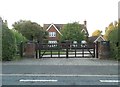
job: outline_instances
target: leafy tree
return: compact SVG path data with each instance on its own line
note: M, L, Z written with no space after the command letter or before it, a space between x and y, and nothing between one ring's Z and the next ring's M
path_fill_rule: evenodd
M9 28L3 23L2 28L2 60L4 61L8 60L6 61L11 60L14 58L16 52L16 48L15 39L13 34Z
M97 30L95 30L92 34L92 36L100 36L102 32L103 31Z
M19 43L23 42L27 41L26 37L25 37L20 33L16 30L13 29L11 30L14 35L16 44L21 44Z
M69 40L74 41L78 41L78 42L84 39L85 39L84 34L85 33L81 33L82 28L80 24L76 22L72 23L69 23L64 26L63 29L61 29L62 36L61 34L60 39L62 41Z
M109 32L108 40L110 40L112 42L118 42L118 29L114 29L110 34Z
M115 24L111 23L109 25L106 29L105 31L105 35L104 35L106 39L110 41L111 55L111 57L116 59L120 59L120 45L119 47L120 40L118 36L119 36L120 32L120 24L119 26L120 22L120 19L117 23L117 21L115 21Z
M106 27L105 31L105 35L104 36L106 39L107 41L109 37L109 35L113 30L117 28L116 25L115 23L115 25L112 23L110 23L108 27Z
M46 31L44 31L40 25L34 22L22 20L19 21L14 23L13 25L14 29L18 31L19 32L29 40L33 40L34 39L35 40L42 41L44 37L45 39L47 34Z

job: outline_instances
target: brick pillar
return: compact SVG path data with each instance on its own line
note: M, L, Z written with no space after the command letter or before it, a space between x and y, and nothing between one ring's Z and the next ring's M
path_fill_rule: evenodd
M110 56L110 45L109 41L102 41L100 42L99 53L99 58L104 59L108 59Z
M35 56L35 43L31 42L28 42L26 45L25 53L25 57L27 57L34 58Z

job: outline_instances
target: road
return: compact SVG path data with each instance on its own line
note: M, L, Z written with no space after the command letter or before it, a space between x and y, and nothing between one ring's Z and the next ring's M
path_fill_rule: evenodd
M107 60L101 60L93 58L93 59L88 58L88 59L80 59L75 58L63 59L49 59L44 58L46 59L25 59L18 61L3 62L2 65L2 74L0 74L0 77L2 77L2 83L3 85L7 85L9 87L17 87L18 84L18 86L29 87L33 86L36 87L40 87L43 85L88 85L87 87L90 87L89 85L96 85L93 87L97 87L99 85L100 85L99 87L103 87L104 84L105 86L106 87L117 87L119 81L118 78L118 63L117 61ZM50 86L52 87L54 86ZM24 85L26 86L23 86ZM30 86L27 86L28 85ZM94 86L91 86L92 87Z
M118 85L118 66L116 65L92 65L94 66L90 65L91 66L87 65L3 65L2 68L3 73L2 77L3 85L62 85L60 84L65 85ZM108 80L107 82L103 80Z
M99 66L95 65L91 66L93 65L3 65L2 68L2 73L5 74L78 74L93 75L117 75L118 73L118 66L116 65L100 65L102 66L98 65Z
M99 76L95 75L91 75L87 76L80 75L76 76L78 75L74 76L76 75L71 76L73 75L58 75L54 76L50 75L52 76L46 75L47 76L43 75L43 76L39 74L40 75L35 74L37 75L29 74L24 75L20 74L14 74L10 76L10 75L3 76L3 85L118 85L118 83L116 82L102 82L102 80L108 80L112 81L113 80L117 81L118 80L117 76L111 76L105 75L107 76L103 75L105 76L100 75L102 76L98 75Z

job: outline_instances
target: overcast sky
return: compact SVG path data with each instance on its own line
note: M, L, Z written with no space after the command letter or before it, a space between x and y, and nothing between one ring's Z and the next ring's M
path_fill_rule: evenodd
M97 29L99 29L103 31L104 34L105 29L110 23L115 21L118 20L118 4L119 0L0 0L0 15L3 19L8 21L8 25L11 29L11 25L15 22L20 20L21 19L26 20L30 20L34 22L36 22L42 26L46 23L61 23L61 24L74 22L78 22L82 24L85 19L87 21L87 25L88 31L90 34Z

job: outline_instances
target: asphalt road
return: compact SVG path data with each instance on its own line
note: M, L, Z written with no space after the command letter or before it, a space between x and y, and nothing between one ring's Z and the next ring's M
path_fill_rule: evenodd
M27 75L29 76L25 75L27 76L17 75L17 73L15 77L15 75L11 76L7 76L9 75L5 76L5 74L2 79L3 81L3 85L118 85L118 82L102 82L102 80L118 80L118 77L116 76L91 76L93 75L89 76L43 76L37 75L39 76L35 75L37 76L31 76Z
M11 61L3 62L2 67L2 74L0 74L0 77L2 77L2 84L7 86L8 87L33 87L31 86L38 87L45 87L43 86L46 85L85 85L89 85L86 87L97 87L97 85L101 85L98 87L117 87L119 81L118 78L118 63L117 61L109 60L92 59L86 58L88 59L79 59L75 58L65 59L51 59L47 58L49 59L25 59L18 61ZM57 86L45 86L46 87L59 87ZM81 86L76 86L79 87L83 87ZM96 86L93 86L94 84ZM7 87L6 86L2 86L5 87ZM73 86L69 86L71 87L73 87ZM90 86L91 84L92 86ZM65 86L61 86L63 87ZM27 86L28 85L30 86ZM104 85L106 86L103 86Z
M3 65L2 68L2 74L3 72L2 79L2 84L5 85L118 85L118 66L116 65ZM102 82L102 80L108 80L108 82Z
M95 65L3 65L2 68L2 73L5 74L78 74L93 75L118 75L118 66L116 65L97 65L99 66Z

